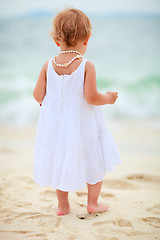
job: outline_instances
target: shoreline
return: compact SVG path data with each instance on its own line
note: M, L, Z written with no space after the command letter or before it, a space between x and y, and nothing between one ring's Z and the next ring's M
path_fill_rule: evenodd
M158 159L160 155L160 124L157 120L155 121L119 121L105 120L107 128L110 131L114 138L120 153L121 157L126 156L124 157L130 156L129 159L131 159L134 159L134 157L146 157L148 164L151 155ZM36 134L36 129L37 125L23 126L15 127L17 126L6 126L0 125L0 133L1 131L0 140L0 151L1 163L0 174L5 174L5 170L11 171L18 168L22 169L24 166L30 168L33 164L33 151ZM24 160L22 162L20 159L20 155L22 155ZM10 155L12 158L12 163L10 160ZM132 160L128 163L132 162ZM122 163L123 166L123 160Z

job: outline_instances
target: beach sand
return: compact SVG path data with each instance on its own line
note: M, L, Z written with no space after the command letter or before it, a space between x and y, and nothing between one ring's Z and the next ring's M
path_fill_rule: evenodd
M156 122L127 122L121 121L118 123L109 121L108 126L115 139L121 155L122 164L116 166L115 170L105 175L99 200L101 202L109 205L109 209L106 213L91 214L87 214L86 210L87 198L87 188L68 193L71 207L71 212L65 216L57 216L55 212L55 207L57 206L56 191L51 187L42 187L33 182L33 151L36 129L35 127L25 128L12 128L0 127L0 229L0 240L21 240L25 239L32 240L80 240L125 240L129 239L144 240L156 240L160 239L160 125Z

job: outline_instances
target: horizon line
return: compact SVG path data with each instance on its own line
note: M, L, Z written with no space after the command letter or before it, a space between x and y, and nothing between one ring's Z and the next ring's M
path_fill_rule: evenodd
M104 18L111 17L115 18L124 17L151 17L155 18L160 17L160 12L156 12L140 11L105 11L107 12L101 11L88 11L88 10L84 12L91 17L99 17ZM10 14L6 15L1 14L0 19L17 18L26 18L30 17L34 18L45 17L54 17L55 14L56 16L57 11L54 9L53 11L45 9L40 9L36 10L33 10L22 13L16 14Z

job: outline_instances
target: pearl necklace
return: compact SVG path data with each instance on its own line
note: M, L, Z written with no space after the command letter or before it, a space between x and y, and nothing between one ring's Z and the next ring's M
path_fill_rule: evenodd
M67 63L61 64L57 64L55 60L55 56L53 59L53 63L54 62L56 66L61 67L67 67L76 59L78 59L84 56L80 55L82 54L77 51L73 50L68 50L70 51L63 51L58 54L71 53L77 53L78 55L74 57Z

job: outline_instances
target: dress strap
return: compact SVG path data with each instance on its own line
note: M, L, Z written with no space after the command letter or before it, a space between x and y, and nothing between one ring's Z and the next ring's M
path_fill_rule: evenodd
M52 62L52 58L51 57L48 61L47 72L48 73L51 67Z
M83 77L85 73L85 68L87 60L87 59L84 58L83 61Z

